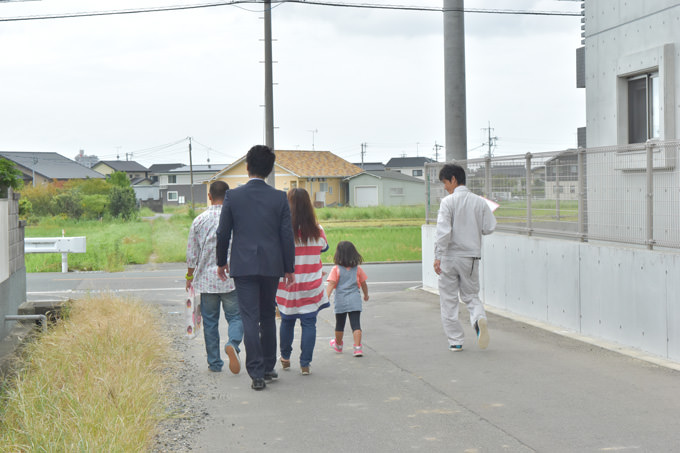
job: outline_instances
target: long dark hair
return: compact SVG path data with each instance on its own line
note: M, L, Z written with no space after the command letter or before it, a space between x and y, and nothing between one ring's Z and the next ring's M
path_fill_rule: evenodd
M296 237L296 241L301 244L305 244L310 240L317 240L321 235L320 228L308 193L305 189L299 188L294 188L289 190L287 196L291 213L292 227Z
M351 268L356 267L363 262L363 258L358 252L353 243L349 241L342 241L338 243L334 257L334 264L345 267Z

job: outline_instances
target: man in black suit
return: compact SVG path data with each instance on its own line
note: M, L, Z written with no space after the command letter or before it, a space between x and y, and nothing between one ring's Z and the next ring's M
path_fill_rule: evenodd
M276 338L275 297L280 277L284 277L286 284L292 284L294 280L295 246L289 205L285 193L267 185L264 179L271 173L275 160L275 153L268 146L256 145L249 150L246 157L246 164L250 181L243 186L227 191L223 204L217 234L217 255L218 275L223 280L229 275L234 278L244 330L244 343L246 351L246 369L252 380L253 390L263 390L266 386L265 381L279 378L275 370L277 342ZM227 262L227 251L233 238L229 268Z

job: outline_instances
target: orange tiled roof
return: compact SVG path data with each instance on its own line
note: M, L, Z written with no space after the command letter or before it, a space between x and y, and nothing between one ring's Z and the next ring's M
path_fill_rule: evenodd
M328 151L298 151L276 150L276 164L286 169L299 176L310 177L345 177L354 175L362 172L362 169Z

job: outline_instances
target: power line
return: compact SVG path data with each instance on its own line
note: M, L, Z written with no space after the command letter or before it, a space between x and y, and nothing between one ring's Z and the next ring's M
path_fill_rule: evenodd
M556 16L571 16L576 17L581 16L581 12L545 11L516 10L470 8L456 8L448 9L437 7L431 7L400 5L383 5L367 3L347 3L327 1L303 0L281 0L272 2L279 3L272 8L288 3L332 7L390 10L434 12L457 12L491 14L519 15ZM237 6L243 4L256 4L262 2L255 0L232 0L197 4L162 6L162 7L116 10L69 13L42 15L5 18L0 18L0 22L9 22L38 20L60 19L135 14L186 10L210 8L225 6Z
M476 13L499 14L524 15L568 16L581 16L581 12L543 11L517 10L490 9L474 8L450 8L448 9L437 7L409 6L405 5L383 5L367 3L347 3L326 1L304 0L281 0L282 3L293 3L323 6L374 9L415 11L438 12L455 12Z

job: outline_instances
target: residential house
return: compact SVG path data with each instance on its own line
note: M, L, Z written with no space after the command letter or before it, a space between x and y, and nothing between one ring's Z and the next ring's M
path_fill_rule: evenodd
M184 166L186 164L180 163L168 163L166 164L153 164L148 168L149 172L149 176L154 183L159 183L159 175L162 173L166 173L170 170Z
M356 166L360 168L365 171L384 171L386 168L385 164L384 164L380 162L371 162L367 163L361 162L363 163L352 163Z
M181 166L157 173L159 180L159 185L160 195L164 205L176 205L188 203L203 204L207 204L207 192L202 185L203 182L209 180L214 174L227 166L224 164L209 164L205 165Z
M385 166L385 170L395 171L422 179L424 180L424 167L426 163L434 162L433 160L425 157L400 157L390 159Z
M92 167L93 170L107 176L115 172L121 172L126 173L132 185L144 179L149 177L149 169L134 161L108 160L106 161L100 161Z
M277 150L275 166L275 188L286 191L292 188L303 188L308 191L316 207L344 205L349 204L349 191L348 182L344 178L361 173L361 169L351 163L328 151L299 151ZM234 188L247 183L248 179L246 168L245 156L215 175L211 180L220 179L228 183L230 187Z
M22 172L24 184L29 185L37 185L60 181L65 181L71 179L84 179L91 178L96 179L105 178L101 174L77 163L55 152L18 152L0 151L0 157L4 158L14 163L18 169Z
M424 180L398 172L382 170L367 171L345 178L349 186L349 205L358 207L377 206L398 206L423 204L425 197L425 184Z
M586 186L588 231L596 235L627 234L626 230L636 229L640 222L639 214L630 209L631 203L645 203L646 191L646 155L645 142L652 140L663 142L677 140L680 127L680 29L678 22L680 7L677 0L635 1L588 0L583 3L583 47L577 49L577 87L585 88L586 110L586 141L589 148L616 146L620 148L611 152L588 153ZM654 236L657 240L669 239L680 215L677 194L673 195L665 188L672 187L680 176L677 146L661 146L653 148L653 195L655 216L653 222ZM628 195L616 197L601 197L602 194L617 187L625 187Z

